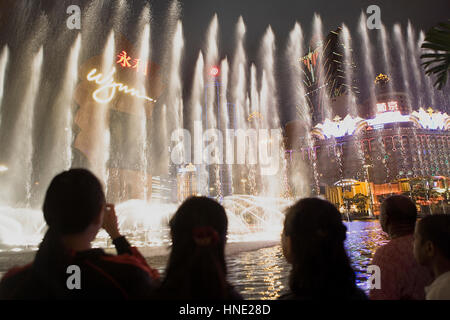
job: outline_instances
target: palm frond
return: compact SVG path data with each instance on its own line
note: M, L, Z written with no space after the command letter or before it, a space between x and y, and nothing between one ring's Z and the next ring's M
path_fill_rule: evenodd
M433 75L437 78L434 85L440 90L446 85L450 68L450 23L439 23L438 25L430 29L427 33L424 42L421 47L425 49L431 50L435 53L426 52L420 56L426 74L430 76Z

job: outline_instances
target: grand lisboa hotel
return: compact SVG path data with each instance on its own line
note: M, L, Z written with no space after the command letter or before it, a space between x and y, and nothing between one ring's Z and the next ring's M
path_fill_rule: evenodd
M303 161L309 165L311 180L317 193L331 201L343 212L378 214L380 203L387 197L394 194L403 194L411 197L415 202L419 211L423 213L442 211L449 213L450 157L450 116L431 107L411 110L407 93L387 91L386 83L389 79L386 75L380 74L375 81L377 87L375 108L368 108L367 118L348 115L342 116L336 115L333 120L328 119L313 126L309 134L310 139L306 143L304 127L300 121L293 121L287 124L285 128L287 160L292 170L298 170L298 163Z

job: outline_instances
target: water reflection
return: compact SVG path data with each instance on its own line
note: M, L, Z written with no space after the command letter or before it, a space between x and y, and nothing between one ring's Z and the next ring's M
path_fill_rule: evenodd
M290 267L285 261L280 246L270 247L250 252L245 252L232 256L228 257L229 279L246 299L275 299L288 291L288 279ZM377 248L388 241L385 234L382 232L378 221L353 221L355 222L345 223L348 229L345 245L357 277L357 285L367 293L368 289L367 281L368 277L366 270Z
M229 279L235 286L238 291L247 299L276 299L287 290L287 283L290 267L284 260L280 246L270 247L250 252L244 252L227 258Z
M281 246L276 246L227 256L228 276L229 280L243 296L246 299L276 299L288 290L288 279L290 268L283 256ZM366 281L368 277L366 270L377 248L386 242L387 238L381 230L378 221L354 221L349 223L345 223L348 229L345 245L357 277L357 283L360 288L367 292L368 288ZM24 265L32 260L33 255L29 253L23 253L15 256L14 263L10 261L12 254L7 254L0 259L0 280L6 270L15 265ZM155 256L146 258L149 264L163 274L167 264L168 256ZM112 246L111 243L105 242L101 246ZM164 237L163 242L167 245L169 239Z
M387 242L387 238L386 233L382 232L381 227L378 221L369 222L361 221L356 221L349 223L345 223L348 229L347 235L347 239L345 243L346 248L351 260L353 269L355 270L358 286L366 292L368 292L368 284L367 282L368 276L366 272L368 266L369 266L376 249Z

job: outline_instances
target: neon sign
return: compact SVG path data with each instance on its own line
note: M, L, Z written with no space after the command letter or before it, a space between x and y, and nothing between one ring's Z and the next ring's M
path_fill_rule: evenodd
M140 72L144 74L145 75L147 75L148 67L148 63L145 63L145 65L141 63L141 59L136 58L132 60L132 59L128 54L126 51L122 51L121 53L116 56L120 59L115 62L120 65L124 68L128 68L135 69L136 72ZM131 59L133 63L133 65L129 62Z
M391 111L398 111L398 105L397 101L389 101L388 104L388 110Z
M389 101L386 103L387 102L381 103L377 103L376 105L377 113L381 113L389 111L389 112L393 112L398 111L398 102L396 101Z
M387 108L386 110L386 103L378 103L376 104L377 110L378 113L386 112Z
M111 72L106 76L101 73L97 73L97 69L93 69L88 73L87 78L88 81L95 81L96 84L101 85L98 89L94 91L92 96L95 101L99 103L107 103L111 101L114 97L118 88L119 93L120 92L141 98L152 102L156 102L156 100L142 94L139 90L134 88L130 88L122 83L115 82L113 76L117 69L113 68Z

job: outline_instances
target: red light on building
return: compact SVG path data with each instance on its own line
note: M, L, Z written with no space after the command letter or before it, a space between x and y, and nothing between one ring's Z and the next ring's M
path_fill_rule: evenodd
M388 107L389 111L398 111L398 105L397 101L389 101L388 103Z
M210 75L214 77L215 77L219 75L219 68L216 66L212 66L214 67L211 67L210 71Z
M387 108L386 103L378 103L376 104L377 108L377 112L379 113L382 113L387 111Z

